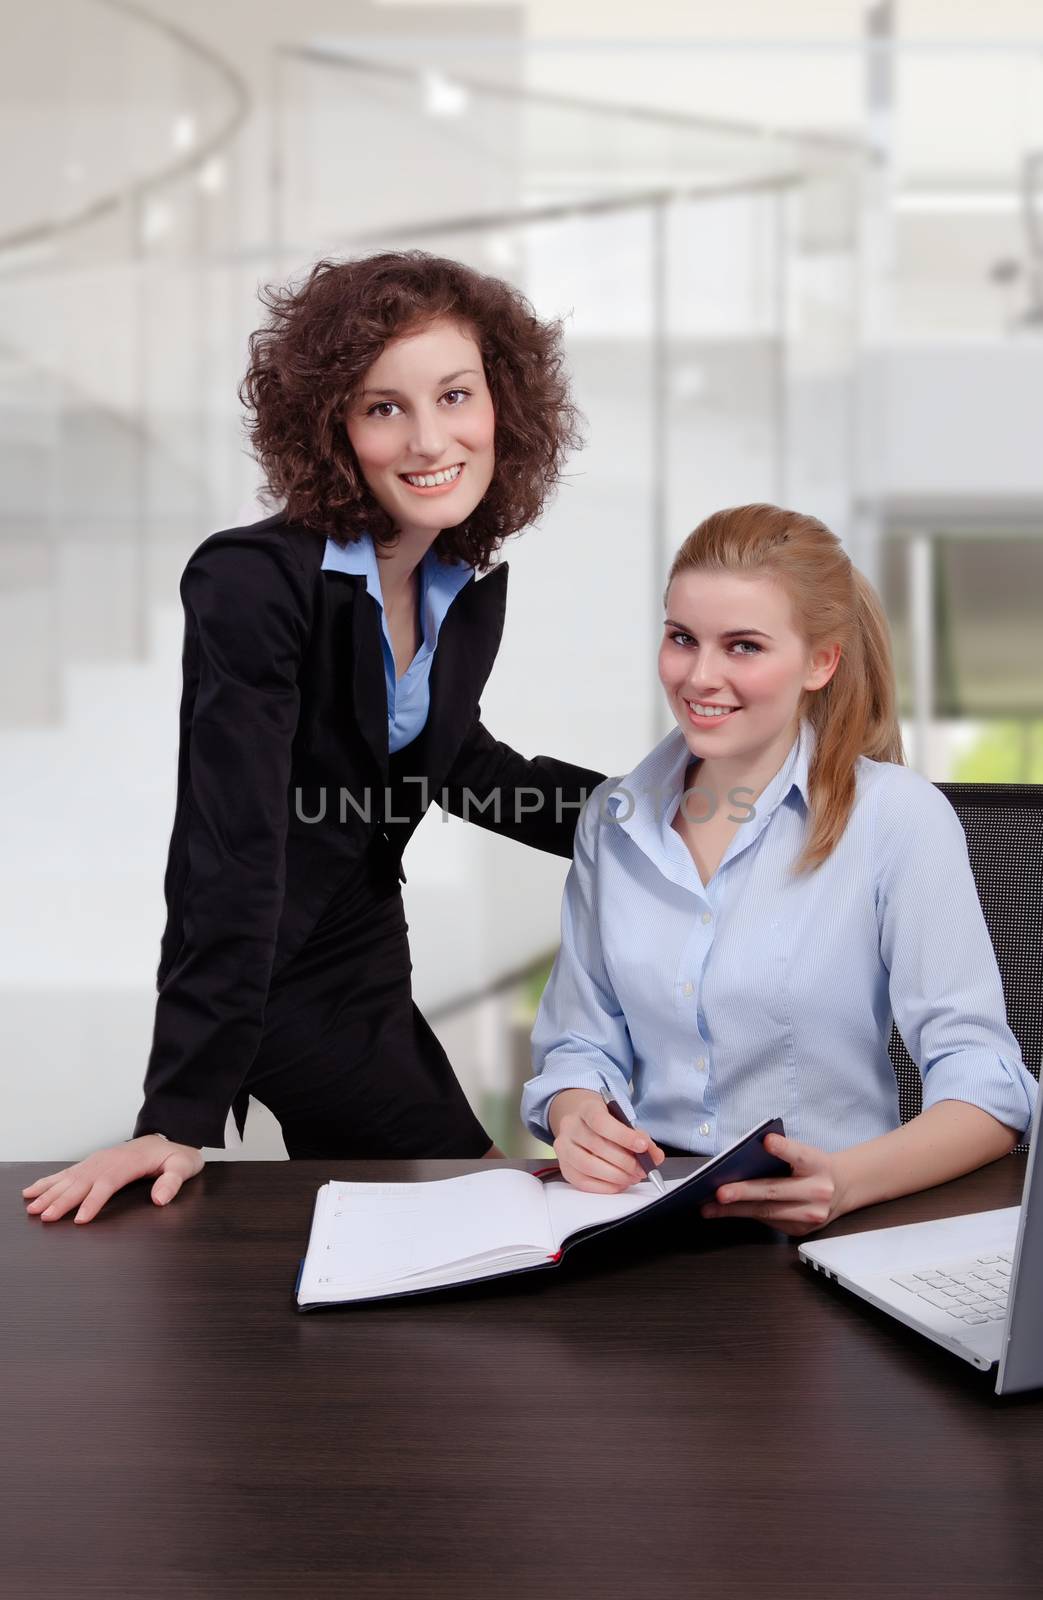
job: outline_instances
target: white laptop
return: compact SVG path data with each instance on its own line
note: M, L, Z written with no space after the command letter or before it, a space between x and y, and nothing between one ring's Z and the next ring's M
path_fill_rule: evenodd
M1043 1386L1043 1143L1039 1136L1043 1088L1036 1099L1021 1206L865 1232L800 1245L798 1255L808 1265L984 1371L997 1368L996 1393L1005 1394Z

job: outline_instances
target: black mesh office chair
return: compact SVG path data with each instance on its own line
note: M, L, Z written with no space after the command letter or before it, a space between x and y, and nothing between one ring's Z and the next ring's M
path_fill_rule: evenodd
M1038 1079L1043 1055L1043 785L944 783L936 785L952 804L966 832L971 866L986 922L991 937L1004 990L1009 1025L1019 1043L1026 1066ZM898 1081L900 1112L903 1123L919 1113L922 1100L922 1079L894 1026L888 1048ZM1015 1148L1026 1151L1027 1142Z

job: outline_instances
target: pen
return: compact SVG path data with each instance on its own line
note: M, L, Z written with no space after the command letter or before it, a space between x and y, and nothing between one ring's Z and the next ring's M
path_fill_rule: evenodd
M644 1170L649 1181L662 1193L666 1192L664 1182L649 1152L634 1151L635 1158ZM602 1089L601 1096L610 1114L629 1129L634 1126L629 1120L619 1104Z

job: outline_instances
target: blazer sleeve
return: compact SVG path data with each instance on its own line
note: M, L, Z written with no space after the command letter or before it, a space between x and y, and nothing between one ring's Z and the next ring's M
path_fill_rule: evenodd
M185 657L186 699L195 680L189 722L182 721L180 851L183 874L180 948L173 952L159 983L152 1047L134 1136L157 1130L178 1143L223 1147L227 1112L259 1046L285 888L285 854L291 751L299 713L298 675L309 627L306 580L289 551L263 542L248 546L206 542L188 564L180 585L186 620Z
M479 709L439 796L446 809L463 818L541 850L571 858L578 815L589 796L604 779L604 774L543 755L528 759L494 738L482 724Z

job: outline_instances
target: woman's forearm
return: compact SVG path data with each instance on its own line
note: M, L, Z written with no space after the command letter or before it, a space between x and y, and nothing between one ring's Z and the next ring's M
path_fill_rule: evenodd
M1009 1152L1022 1136L976 1106L956 1099L938 1102L896 1130L837 1153L833 1159L840 1204L834 1216L940 1184L990 1162Z

